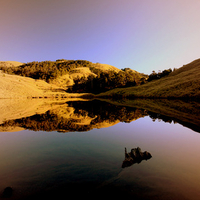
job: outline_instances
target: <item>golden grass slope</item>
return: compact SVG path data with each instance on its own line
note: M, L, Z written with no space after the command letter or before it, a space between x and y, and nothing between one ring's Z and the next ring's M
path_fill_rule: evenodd
M40 80L36 80L31 78L19 76L17 75L12 75L6 74L1 71L0 72L0 99L13 99L34 98L63 98L80 97L85 95L83 94L71 94L67 93L61 88L55 85L47 83L47 82Z
M99 97L110 97L115 96L122 97L155 98L200 98L200 59L198 59L184 66L173 72L168 76L148 83L140 86L135 87L123 88L114 89L110 91L96 95Z
M0 72L0 98L20 98L29 97L42 96L43 94L42 90L38 88L36 81L30 78L27 78L15 75L11 75Z

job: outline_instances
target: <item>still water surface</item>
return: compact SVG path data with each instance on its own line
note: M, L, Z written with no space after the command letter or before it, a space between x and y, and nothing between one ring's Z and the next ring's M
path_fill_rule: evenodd
M94 107L91 103L84 103L83 110L75 103L68 104L68 114L73 107L73 114L64 116L72 119L67 121L70 130L72 130L72 121L77 125L78 131L72 131L68 132L64 131L62 126L62 132L54 131L44 131L40 123L40 130L34 132L31 120L39 119L38 123L42 121L40 116L19 119L8 123L17 126L21 126L25 130L14 132L0 132L0 198L3 197L3 192L6 187L11 187L13 190L10 199L35 199L53 197L56 199L63 198L69 198L69 196L94 198L107 197L113 198L118 197L138 199L200 199L200 136L198 132L193 130L173 121L165 122L160 119L152 119L152 112L150 117L147 110L141 109L114 106L113 113L109 110L113 105L103 103L101 110L104 112L103 117L97 116L95 112L96 102ZM125 146L128 152L133 148L140 147L142 151L149 151L153 157L149 160L145 160L122 169L122 164L125 157ZM62 111L60 107L52 112L49 111L44 115L49 117L49 113L53 113L52 122L56 119L54 114ZM126 119L119 115L114 117L117 110L122 114L125 113ZM29 128L24 126L24 121L29 124ZM113 115L110 121L105 117ZM66 123L66 119L58 123ZM75 121L74 113L78 114ZM80 131L80 125L84 127ZM47 119L42 115L44 121ZM97 110L101 107L98 101L99 106ZM87 131L81 131L85 128Z

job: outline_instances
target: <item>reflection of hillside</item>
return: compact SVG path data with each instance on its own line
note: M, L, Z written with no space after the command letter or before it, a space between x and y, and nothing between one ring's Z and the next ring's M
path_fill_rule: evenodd
M70 132L77 131L86 131L90 130L94 128L102 128L110 126L120 122L130 122L146 115L146 111L139 109L131 108L120 106L116 106L108 103L97 101L89 101L91 102L83 101L77 102L68 102L68 104L63 104L59 106L54 107L43 114L36 114L32 116L19 119L12 120L8 120L1 124L0 127L3 130L9 127L20 127L26 129L37 131L41 130L46 131L54 131L65 132L72 131Z
M143 109L147 110L148 115L155 121L156 119L161 120L165 122L171 123L172 122L181 124L195 131L200 132L200 104L199 102L191 101L173 100L161 99L137 99L133 100L123 99L123 101L109 100L110 103L120 106L125 106Z
M10 132L11 131L17 131L27 129L37 131L41 130L46 131L58 131L62 132L75 131L87 131L96 128L103 128L115 125L120 122L127 122L127 123L148 115L155 121L157 119L168 123L175 122L179 123L196 131L200 132L200 104L196 102L183 102L179 100L147 100L125 100L122 102L116 102L109 103L95 100L93 101L70 101L66 103L47 103L35 102L38 104L31 104L31 102L24 107L25 110L22 109L23 105L18 109L19 113L10 110L10 105L7 112L4 105L3 111L7 114L0 118L0 131ZM8 111L12 113L9 116ZM5 119L3 124L3 117Z

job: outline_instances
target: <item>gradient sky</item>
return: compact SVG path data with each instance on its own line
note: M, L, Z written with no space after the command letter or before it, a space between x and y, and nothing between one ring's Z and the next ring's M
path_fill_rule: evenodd
M200 58L200 0L99 0L0 0L0 61L16 61L25 62L49 60L54 60L63 58L68 59L80 59L109 64L121 69L122 68L129 67L138 71L149 74L154 70L163 70L169 68L177 68L194 60Z

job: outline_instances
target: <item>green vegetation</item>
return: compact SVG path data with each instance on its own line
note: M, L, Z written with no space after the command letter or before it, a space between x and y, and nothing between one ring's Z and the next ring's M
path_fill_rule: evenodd
M200 75L200 59L198 59L178 69L171 73L167 76L163 78L158 80L154 80L146 84L135 87L123 88L119 88L111 90L100 94L96 97L107 98L161 98L169 98L196 99L200 99L200 83L199 79Z

